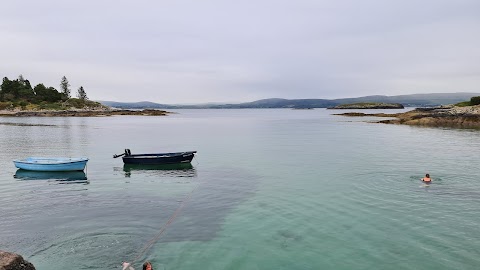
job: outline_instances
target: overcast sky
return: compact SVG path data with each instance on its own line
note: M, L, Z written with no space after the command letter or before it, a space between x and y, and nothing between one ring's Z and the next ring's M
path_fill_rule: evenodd
M165 0L161 1L83 0L13 0L2 2L0 16L0 77L16 78L20 73L33 84L42 83L59 88L60 78L65 75L69 79L74 93L82 85L91 100L136 101L147 100L162 103L242 102L266 98L340 98L379 94L386 95L451 92L480 92L480 1L476 0L310 0L238 0Z

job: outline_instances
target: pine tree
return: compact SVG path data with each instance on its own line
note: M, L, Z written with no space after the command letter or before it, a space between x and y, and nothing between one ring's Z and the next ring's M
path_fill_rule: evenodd
M66 98L70 98L70 85L66 77L64 75L61 80L60 87L62 93Z
M18 81L22 84L25 85L25 81L26 81L21 73L18 77Z
M80 87L77 92L77 97L81 100L88 100L87 94L86 93L83 87L84 86L80 86Z

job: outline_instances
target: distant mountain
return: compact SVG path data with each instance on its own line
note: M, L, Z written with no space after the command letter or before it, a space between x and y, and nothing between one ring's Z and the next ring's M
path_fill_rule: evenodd
M353 98L333 99L284 99L278 98L264 99L251 102L232 104L209 104L187 105L174 105L160 104L146 101L138 102L128 102L98 101L103 104L112 107L127 109L143 109L147 108L154 109L197 109L256 108L324 108L331 107L342 104L366 102L395 103L399 103L407 107L421 107L454 104L460 102L469 100L474 96L480 96L480 93L469 93L461 92L459 93L444 93L420 94L389 96L378 95Z

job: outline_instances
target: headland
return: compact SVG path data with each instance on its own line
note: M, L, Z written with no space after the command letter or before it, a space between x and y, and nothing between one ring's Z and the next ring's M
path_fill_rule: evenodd
M352 112L335 115L340 115L354 117L370 116L379 117L388 117L393 119L389 119L378 121L378 123L411 125L418 126L441 127L466 128L480 128L480 105L468 106L462 106L448 105L450 106L445 106L430 108L418 108L408 112L392 114L378 113L368 114L356 112Z

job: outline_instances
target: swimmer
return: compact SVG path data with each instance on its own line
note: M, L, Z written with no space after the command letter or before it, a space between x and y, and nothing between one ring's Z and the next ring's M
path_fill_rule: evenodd
M135 270L131 265L131 264L127 262L123 262L122 265L123 269L122 267L122 270Z
M429 174L426 174L424 178L420 179L424 182L427 183L431 183L432 180L431 179Z
M153 268L150 262L149 263L148 261L144 263L143 266L143 270L153 270Z

